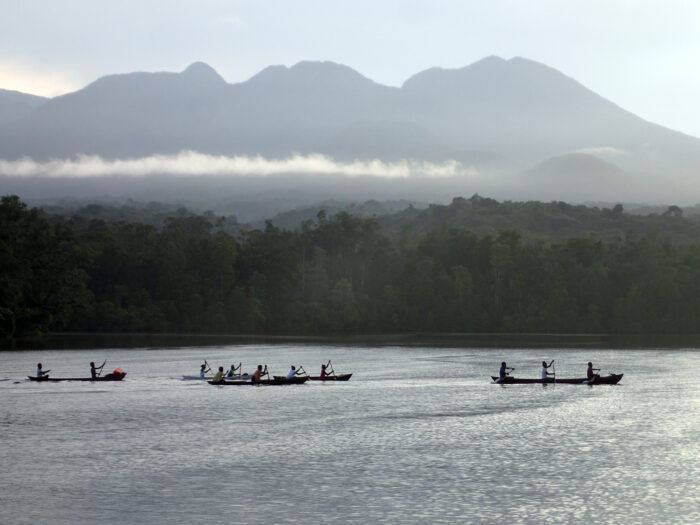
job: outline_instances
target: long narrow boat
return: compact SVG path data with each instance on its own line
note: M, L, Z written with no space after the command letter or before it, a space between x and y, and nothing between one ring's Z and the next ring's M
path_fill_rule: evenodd
M115 381L121 381L126 376L126 372L119 370L115 370L114 372L96 378L88 377L59 378L51 377L42 377L28 376L30 381L43 382L52 382L75 381L92 382Z
M350 374L338 374L328 375L323 378L319 376L310 376L309 380L316 381L347 381L351 378L353 374L349 373Z
M241 374L243 375L226 376L225 379L230 380L249 381L254 377L250 374ZM190 375L183 375L181 380L198 380L202 381L205 380L209 381L213 380L213 376L207 376L203 377Z
M264 379L259 382L255 383L250 380L245 381L237 380L229 380L225 379L216 383L212 380L207 381L209 384L221 386L268 385L279 385L302 384L308 380L308 377L304 376L299 376L289 379L279 376L277 376L271 379Z
M587 378L549 378L546 380L531 378L517 378L509 376L499 380L499 377L491 376L494 383L499 384L569 384L592 385L614 385L618 383L624 375L622 374L611 374L607 376L600 376L592 380L588 380Z
M319 376L308 376L308 379L312 381L348 381L354 374L350 373L348 374L327 375L324 379ZM277 378L285 379L285 376L274 376L276 380Z

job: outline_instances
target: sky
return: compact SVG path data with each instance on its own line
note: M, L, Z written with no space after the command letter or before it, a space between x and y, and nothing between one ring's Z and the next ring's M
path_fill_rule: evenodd
M271 64L291 66L302 60L328 60L346 65L380 84L399 86L411 76L430 67L461 68L492 54L508 59L519 55L553 67L609 100L647 120L700 138L700 2L692 0L389 0L135 0L0 0L0 88L52 97L81 88L104 75L140 71L181 71L194 61L208 62L229 83L244 81Z

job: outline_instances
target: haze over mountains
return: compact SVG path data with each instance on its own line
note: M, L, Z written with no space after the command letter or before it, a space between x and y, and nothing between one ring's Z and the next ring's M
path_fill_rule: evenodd
M284 159L294 155L322 154L339 163L362 161L443 163L456 160L463 169L448 181L443 181L445 198L479 192L503 198L629 201L661 201L688 204L699 200L700 139L669 130L633 115L556 70L528 59L489 57L456 71L434 68L415 74L399 88L380 85L345 66L328 62L302 62L292 67L271 66L245 82L230 85L208 65L196 62L180 73L136 73L104 77L76 92L48 100L0 90L0 160L0 174L19 174L16 161L26 157L41 162L51 159L74 159L79 155L97 155L106 160L177 154L185 149L215 155ZM41 198L37 183L30 192L26 177L3 177L0 181L2 193L23 188L30 198ZM254 191L279 190L278 177L269 177ZM144 182L131 179L125 188L142 197ZM395 195L390 188L385 198L421 198L423 190ZM363 188L369 190L376 181L362 180ZM223 184L234 194L236 184L230 181ZM325 198L343 198L330 190Z

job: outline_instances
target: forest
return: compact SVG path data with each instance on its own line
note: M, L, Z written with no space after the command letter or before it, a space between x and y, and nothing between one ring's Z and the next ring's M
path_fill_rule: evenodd
M157 220L145 213L131 215L100 207L69 214L32 209L17 196L5 196L0 203L0 333L10 339L50 332L111 333L320 334L418 332L425 333L537 333L682 334L697 333L700 325L700 225L669 208L666 214L632 218L620 208L604 210L553 203L501 203L476 196L420 211L412 208L384 216L362 217L341 211L330 216L322 209L295 228L282 228L269 221L261 228L249 228L230 218L184 212L165 214L159 207Z

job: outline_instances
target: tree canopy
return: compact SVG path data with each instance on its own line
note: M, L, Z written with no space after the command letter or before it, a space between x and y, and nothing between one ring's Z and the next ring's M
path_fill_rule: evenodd
M689 234L695 226L680 216L656 217L648 221L677 221L682 235L661 235L653 230L643 235L622 232L616 236L536 236L501 217L504 228L480 232L462 225L458 219L477 205L497 215L500 202L454 201L452 205L425 211L424 221L418 222L415 210L397 213L382 221L341 212L329 217L322 212L296 229L282 229L268 221L263 228L231 230L224 219L213 216L179 213L159 221L104 220L104 209L98 218L50 215L28 207L13 195L0 202L0 329L7 338L48 331L99 332L331 334L351 332L628 333L697 333L700 323L700 243ZM548 208L532 204L520 215L549 215ZM627 220L622 209L606 211L611 222ZM553 214L551 228L557 231L560 218Z

